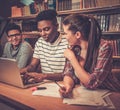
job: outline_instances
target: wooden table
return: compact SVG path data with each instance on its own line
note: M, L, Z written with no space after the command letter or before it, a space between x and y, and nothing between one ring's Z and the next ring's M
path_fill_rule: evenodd
M79 105L81 106L71 105L63 104L62 100L61 98L57 98L44 96L34 96L33 97L32 92L30 88L24 89L19 88L12 86L6 84L0 83L0 95L2 95L4 99L4 96L8 98L11 98L9 99L16 101L13 103L17 103L18 105L18 106L22 106L21 107L25 105L28 106L36 110L110 110L108 109L100 108L96 107L84 106ZM120 110L119 107L120 109L120 93L114 93L111 95L112 101L113 101L115 106L117 107L116 110ZM26 110L28 109L23 109ZM16 102L20 102L18 103ZM24 105L22 105L23 103ZM22 108L21 110L23 110ZM29 108L28 110L30 110Z

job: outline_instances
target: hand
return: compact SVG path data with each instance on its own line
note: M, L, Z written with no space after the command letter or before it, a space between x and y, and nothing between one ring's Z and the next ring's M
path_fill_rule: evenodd
M60 88L59 91L62 98L71 98L72 96L72 88L68 86L64 86Z
M75 56L73 51L71 49L67 48L64 52L64 56L69 60L71 61Z
M41 73L31 72L30 72L26 74L34 78L36 82L40 82L44 80L46 77L46 75Z
M22 68L21 70L20 68L20 73L21 75L27 73L27 69L26 68Z

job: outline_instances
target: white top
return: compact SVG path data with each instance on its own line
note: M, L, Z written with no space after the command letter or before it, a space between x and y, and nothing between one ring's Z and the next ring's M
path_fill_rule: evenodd
M41 36L38 40L35 45L35 47L33 57L36 58L40 59L41 67L42 74L43 73L58 73L63 72L65 64L65 60L66 60L64 56L64 52L68 45L68 44L67 40L60 35L56 42L52 44L48 42L46 42Z

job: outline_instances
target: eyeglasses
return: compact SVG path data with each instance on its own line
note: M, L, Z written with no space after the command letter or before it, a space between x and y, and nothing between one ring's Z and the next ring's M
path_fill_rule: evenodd
M8 35L8 37L11 37L9 38L14 37L18 37L22 35L19 33L17 34Z

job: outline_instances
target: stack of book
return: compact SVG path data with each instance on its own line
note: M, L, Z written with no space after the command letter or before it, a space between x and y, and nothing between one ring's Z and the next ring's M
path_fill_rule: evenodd
M26 5L22 7L12 6L11 9L12 14L11 12L11 17L15 17L26 16L30 16L32 14L38 14L40 11L48 9L56 9L56 0L49 0L47 1L43 0L41 1L35 2L35 1L28 5Z

